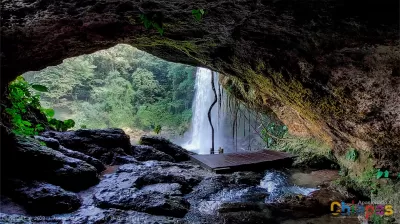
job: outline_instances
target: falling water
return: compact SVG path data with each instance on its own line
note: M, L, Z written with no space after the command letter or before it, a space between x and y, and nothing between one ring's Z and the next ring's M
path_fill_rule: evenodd
M217 97L220 97L218 89L219 87L218 82L219 78L217 73L205 68L198 68L196 73L195 94L192 107L192 121L190 130L185 135L186 141L181 146L186 149L201 154L209 154L212 143L211 132L212 130L208 118L208 111L215 97L211 86L211 77L214 76L214 84L217 93ZM240 150L252 150L261 148L260 138L253 130L249 131L248 124L243 115L237 117L238 121L236 126L234 126L232 114L229 111L227 105L229 96L224 92L219 100L222 103L220 107L217 102L213 108L211 114L211 118L214 128L215 139L214 144L215 153L218 153L218 148L221 147L224 149L224 153L232 152ZM233 128L237 128L237 135L233 139L232 132ZM245 117L249 117L247 113Z
M183 147L189 150L194 151L200 154L209 154L212 143L211 140L211 132L212 130L208 118L208 111L214 99L214 94L211 87L211 77L214 76L214 85L218 91L218 74L214 73L210 70L205 68L198 68L196 73L195 94L192 111L193 111L191 129L189 133L189 141L184 144ZM219 147L224 147L222 132L221 128L225 119L225 113L220 113L220 116L218 120L218 104L216 104L212 110L211 117L214 126L215 140L215 149L217 152Z

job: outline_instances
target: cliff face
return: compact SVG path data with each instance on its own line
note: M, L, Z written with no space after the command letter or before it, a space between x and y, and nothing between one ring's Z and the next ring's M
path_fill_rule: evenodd
M207 67L225 74L224 85L236 89L235 95L246 102L251 103L260 110L270 107L276 115L289 126L293 134L304 136L316 136L331 145L338 154L351 147L370 152L382 165L395 170L399 168L400 152L400 65L398 0L382 1L372 0L360 1L330 0L223 0L219 1L157 0L150 1L126 0L88 0L84 1L74 0L45 1L40 0L2 0L1 48L2 90L7 82L24 72L60 63L63 59L110 47L118 43L129 44L167 60ZM164 33L162 37L155 28L147 30L140 19L140 14L163 26ZM192 9L203 9L207 12L199 22L192 16Z

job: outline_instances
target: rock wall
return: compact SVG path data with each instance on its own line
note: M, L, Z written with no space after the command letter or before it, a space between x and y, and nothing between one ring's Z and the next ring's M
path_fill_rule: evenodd
M211 68L226 75L225 87L236 89L235 94L238 98L251 103L262 112L268 107L288 125L294 135L315 136L330 144L339 155L350 147L372 153L385 166L394 170L398 169L400 157L400 65L398 1L358 0L351 1L339 0L233 0L208 1L204 0L145 0L84 1L72 0L49 1L33 0L3 0L2 4L1 45L1 67L2 91L7 82L26 71L40 69L61 63L63 59L110 47L118 43L129 44L167 60ZM163 25L163 37L154 29L146 29L140 19L141 14L150 18L156 15ZM206 13L201 21L196 21L191 14L192 9L205 9Z

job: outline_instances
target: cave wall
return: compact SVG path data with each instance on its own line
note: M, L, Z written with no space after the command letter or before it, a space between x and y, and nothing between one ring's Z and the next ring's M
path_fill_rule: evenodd
M10 80L26 71L43 69L47 66L59 64L63 59L89 53L121 43L129 44L166 60L211 68L240 82L241 90L236 92L236 96L252 104L261 111L271 108L276 115L289 126L292 134L317 137L332 146L337 154L343 154L350 146L370 153L377 158L377 165L399 170L400 152L400 60L399 35L399 2L395 0L382 1L374 0L223 0L217 1L191 0L60 0L56 1L34 0L3 0L1 16L1 67L2 91ZM163 37L154 29L147 30L139 18L141 14L152 15L157 14L162 20L164 32ZM205 9L207 13L201 21L196 21L191 14L192 9Z

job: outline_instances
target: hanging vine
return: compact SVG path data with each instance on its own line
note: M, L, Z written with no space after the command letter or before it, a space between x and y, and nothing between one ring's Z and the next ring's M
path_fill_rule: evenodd
M212 141L211 154L215 153L214 152L214 128L211 119L211 113L212 109L217 102L217 94L215 89L214 80L214 74L211 74L211 84L214 95L214 100L209 109L208 114L208 118L212 131Z

